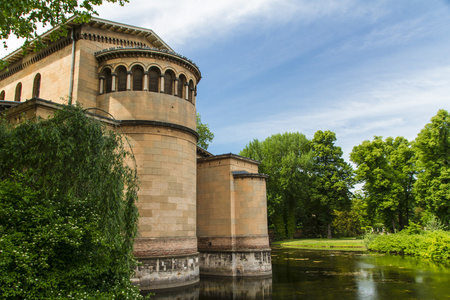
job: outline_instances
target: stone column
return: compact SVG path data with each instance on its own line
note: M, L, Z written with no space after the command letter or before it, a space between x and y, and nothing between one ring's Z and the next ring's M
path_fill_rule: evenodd
M148 73L149 75L148 71L145 71L144 74L144 85L143 87L144 91L148 91Z
M185 83L185 100L188 100L189 98L189 84L187 83Z
M132 73L133 72L129 71L127 73L127 88L126 86L127 91L131 91L131 77Z
M178 95L179 85L179 79L175 79L174 82L175 80L175 91L174 95L176 96L180 96L182 95Z
M164 75L161 75L160 78L160 92L163 93L164 93Z
M116 80L117 74L115 73L110 74L112 75L112 81L111 92L115 92L116 90Z
M100 84L99 89L99 93L101 96L104 92L104 81L105 77L103 76L99 76L100 81L99 85Z

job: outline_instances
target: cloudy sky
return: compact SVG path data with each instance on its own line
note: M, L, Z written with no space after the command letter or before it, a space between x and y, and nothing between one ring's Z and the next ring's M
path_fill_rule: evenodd
M111 3L98 8L99 17L123 23L152 29L177 52L193 60L200 68L203 77L198 87L197 109L216 137L208 150L215 154L238 153L250 141L256 138L262 140L275 133L300 132L311 138L316 130L331 130L337 134L337 144L343 148L346 159L354 146L375 136L403 136L411 140L440 108L450 110L450 1L432 0L379 0L375 1L357 0L174 0L132 0L123 7Z

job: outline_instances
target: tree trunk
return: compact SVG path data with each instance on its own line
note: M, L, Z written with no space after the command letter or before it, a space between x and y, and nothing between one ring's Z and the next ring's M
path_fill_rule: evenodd
M328 236L327 234L328 239L331 239L332 237L331 224L332 223L328 224Z

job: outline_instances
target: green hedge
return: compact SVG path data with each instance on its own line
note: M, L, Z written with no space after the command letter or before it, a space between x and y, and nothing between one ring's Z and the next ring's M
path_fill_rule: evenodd
M416 256L432 260L434 261L448 263L450 258L450 233L442 230L435 231L426 231L418 233L412 233L408 231L402 231L396 234L378 236L371 240L368 246L369 250L391 253L396 253Z

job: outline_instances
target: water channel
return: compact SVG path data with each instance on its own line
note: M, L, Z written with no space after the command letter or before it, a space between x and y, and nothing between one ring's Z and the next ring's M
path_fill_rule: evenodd
M202 277L199 284L184 289L162 292L157 290L151 299L190 299L194 300L211 299L346 299L396 299L450 299L450 266L443 266L414 258L389 255L352 252L314 251L291 249L274 249L272 253L273 273L272 278L232 278Z

